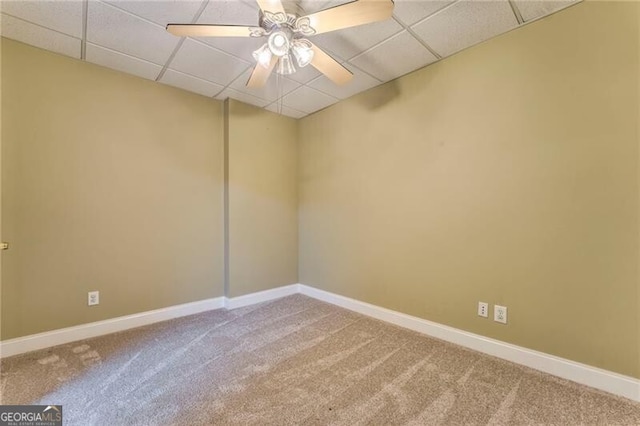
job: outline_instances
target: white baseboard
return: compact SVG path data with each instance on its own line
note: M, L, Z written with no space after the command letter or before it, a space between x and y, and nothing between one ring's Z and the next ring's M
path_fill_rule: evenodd
M640 380L566 359L503 342L391 310L300 284L300 293L307 296L345 308L356 312L446 341L522 365L569 380L640 402Z
M293 284L275 288L232 298L225 298L225 307L228 309L234 309L276 299L294 294L299 293L299 284Z
M175 318L195 314L206 311L225 307L229 309L238 308L295 294L299 292L298 284L285 286L232 298L221 297L174 306L115 318L41 333L26 336L18 338L0 341L0 358L7 357L63 344L125 330Z
M298 293L421 333L525 366L636 401L640 401L640 380L573 361L507 343L377 306L301 284L294 284L232 298L221 297L179 305L58 330L8 340L0 342L0 357L5 357L142 326L162 321L224 307L233 309L271 300Z
M76 326L36 334L18 338L0 341L0 358L6 357L68 343L80 340L125 330L171 319L199 313L224 307L224 297L218 297L159 309Z

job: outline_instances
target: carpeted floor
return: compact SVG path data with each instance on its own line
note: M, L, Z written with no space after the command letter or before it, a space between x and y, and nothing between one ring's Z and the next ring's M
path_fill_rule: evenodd
M1 362L1 404L62 404L66 425L159 425L240 424L279 425L296 424L331 425L532 424L629 424L640 425L640 404L616 397L390 325L299 295L231 311L219 310L9 358Z

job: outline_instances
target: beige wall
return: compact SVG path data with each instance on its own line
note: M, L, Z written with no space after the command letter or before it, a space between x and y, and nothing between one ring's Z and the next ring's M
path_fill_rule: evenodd
M597 3L586 2L470 49L424 69L340 103L300 121L299 219L300 223L300 279L302 283L498 339L633 376L640 377L638 306L638 196L638 6L634 3ZM509 324L505 326L475 315L479 300L509 307Z
M297 187L297 126L295 120L229 99L228 108L228 192L229 244L228 251L229 261L228 296L233 297L298 282L297 273L298 264Z
M2 339L223 295L223 160L227 160L228 297L300 282L513 343L640 378L639 176L640 96L640 6L590 1L468 50L425 69L365 93L297 122L235 101L228 102L226 152L224 148L222 103L5 40L2 44L2 121L3 237L13 248L3 254ZM505 326L475 316L477 300L509 306L509 325ZM86 292L101 290L101 305L86 307Z
M13 246L3 254L2 305L2 339L9 338L223 295L223 228L222 223L223 125L221 102L2 39L2 170L3 238ZM100 306L87 307L87 291L100 290Z

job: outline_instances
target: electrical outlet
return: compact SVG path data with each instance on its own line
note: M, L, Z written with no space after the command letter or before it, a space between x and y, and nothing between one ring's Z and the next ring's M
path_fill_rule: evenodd
M487 318L488 316L488 311L489 307L488 303L484 302L478 302L478 314L479 316Z
M99 291L92 291L88 293L88 304L89 306L98 305L99 303Z
M507 324L507 307L496 305L494 305L494 321L499 322L505 324Z

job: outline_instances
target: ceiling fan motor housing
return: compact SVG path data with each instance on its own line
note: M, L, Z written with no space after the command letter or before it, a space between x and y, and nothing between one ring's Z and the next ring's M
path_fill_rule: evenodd
M265 47L270 51L272 55L278 57L276 72L280 74L287 75L291 74L295 72L295 67L293 63L294 56L299 67L303 67L309 64L313 57L313 53L310 48L310 43L303 43L307 40L302 39L308 32L302 31L298 24L300 20L300 16L304 14L303 9L295 2L283 2L286 13L279 12L275 13L261 10L259 16L259 24L265 31L267 38L267 43L261 50ZM265 62L261 65L266 66Z
M288 13L285 14L280 12L278 13L273 13L266 11L259 11L259 26L263 28L268 32L281 26L287 26L291 28L295 28L295 23L298 18L298 16L294 14Z

